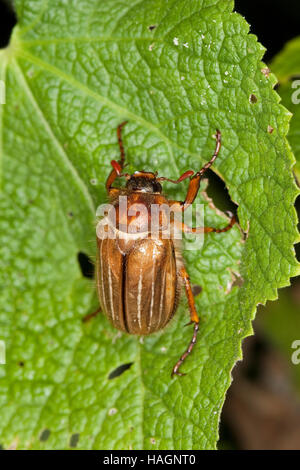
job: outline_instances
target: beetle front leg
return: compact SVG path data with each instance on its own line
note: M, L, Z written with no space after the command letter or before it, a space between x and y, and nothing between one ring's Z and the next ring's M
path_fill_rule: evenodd
M183 281L188 302L190 314L191 323L194 323L194 330L192 339L187 349L182 355L173 368L171 376L176 375L182 376L186 374L179 372L180 367L187 357L191 352L196 342L198 330L199 330L199 318L196 310L194 298L192 291L189 275L184 267L182 267L179 273Z
M216 132L216 146L215 151L212 157L209 162L204 165L201 170L196 173L191 177L186 197L183 202L177 201L169 201L170 206L178 207L178 210L184 211L193 203L198 193L200 187L200 183L202 178L204 174L212 165L216 159L219 153L221 146L221 133L218 129Z
M228 231L234 226L237 221L235 216L232 216L230 221L229 224L222 228L206 227L190 227L183 223L184 222L176 221L175 219L174 223L176 226L177 230L179 230L185 233L194 233L198 234L203 233L223 233Z
M123 143L122 138L122 129L127 123L127 121L124 121L118 126L117 131L118 142L120 151L120 158L119 162L121 169L123 169L125 161L125 152ZM106 189L109 194L111 190L113 190L112 185L117 177L118 175L115 169L113 169L109 175L106 181Z

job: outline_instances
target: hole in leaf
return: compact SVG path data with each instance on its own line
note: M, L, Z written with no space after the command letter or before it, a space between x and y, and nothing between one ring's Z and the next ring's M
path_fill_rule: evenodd
M151 25L147 28L151 31L153 30L158 26L156 25Z
M209 184L206 192L209 198L213 199L214 205L223 212L230 211L233 215L237 216L237 206L231 199L227 189L224 181L217 175L211 170L207 170L205 177L209 180Z
M24 367L25 364L24 361L19 361L18 365L21 367Z
M0 38L0 49L8 46L10 39L13 27L16 25L17 21L11 2L5 1L0 1L0 29L1 33Z
M52 432L48 429L44 429L40 435L39 439L43 442L47 441L51 433Z
M133 365L133 362L125 364L123 364L115 369L109 374L108 379L113 379L121 375L122 374Z
M249 98L250 103L255 104L253 103L257 103L258 100L256 96L257 95L251 94Z
M81 270L83 276L92 279L94 276L94 266L92 262L88 256L84 253L80 252L78 254L78 260Z
M80 434L78 433L76 433L72 435L70 439L70 447L74 447L73 448L77 446L79 440Z

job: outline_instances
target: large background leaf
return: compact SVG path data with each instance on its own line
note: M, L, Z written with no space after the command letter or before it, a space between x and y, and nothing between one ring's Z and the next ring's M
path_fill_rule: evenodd
M146 0L141 2L105 1L19 0L15 2L19 20L8 49L0 53L0 73L7 86L7 104L1 107L2 196L1 201L1 291L0 334L7 344L7 366L1 366L1 407L0 434L3 447L32 448L62 448L181 449L214 448L217 441L219 416L233 365L241 355L241 339L251 333L251 323L257 303L276 298L277 288L287 285L291 276L299 272L293 249L297 234L293 203L297 193L291 173L293 161L286 139L289 116L273 90L274 77L263 73L264 66L260 61L263 51L243 19L232 12L233 2L227 0L171 1ZM86 326L80 320L97 305L92 284L82 276L77 260L78 251L95 255L94 213L96 206L105 200L104 182L109 170L109 161L118 156L115 128L125 118L130 120L123 135L131 168L157 169L159 173L175 177L188 168L197 169L208 160L214 149L213 133L219 127L223 135L223 148L214 169L225 180L232 199L238 203L241 228L249 234L246 243L242 243L238 227L223 235L210 235L201 251L186 251L187 264L193 283L204 287L197 303L202 323L197 346L185 365L186 377L170 379L170 369L191 337L191 329L182 327L188 319L185 301L170 326L163 332L140 340L126 335L119 335L101 314ZM226 220L202 194L197 201L206 203L206 223L224 225ZM132 362L132 367L114 380L107 377L117 366ZM184 189L165 187L172 197L183 198ZM245 279L242 287L232 285L236 275Z

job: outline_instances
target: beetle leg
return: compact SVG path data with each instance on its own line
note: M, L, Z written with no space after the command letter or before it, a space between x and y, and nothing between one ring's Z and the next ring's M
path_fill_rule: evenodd
M185 360L187 356L191 353L194 346L196 342L198 330L199 330L199 323L194 323L194 331L193 336L188 348L185 352L180 358L173 368L171 376L175 375L182 376L187 375L184 373L179 372L179 369L182 364Z
M194 323L194 330L192 339L186 351L182 355L173 368L171 376L176 375L182 376L186 375L178 371L180 367L187 357L191 352L196 342L198 330L199 330L199 318L195 306L194 297L192 291L189 275L183 266L180 271L180 275L184 283L185 290L188 301L189 306L191 323Z
M185 268L186 267L182 267L179 273L183 281L188 302L190 313L190 318L191 322L195 323L199 323L199 320L195 305L194 297L192 291L191 283L190 282L190 278Z
M223 233L228 231L233 227L236 222L236 217L234 216L233 215L228 225L223 228L205 227L190 227L179 221L174 220L174 222L179 229L185 233Z
M218 129L216 132L216 146L215 151L210 161L203 166L200 171L196 173L191 177L185 201L175 201L170 200L169 203L170 206L178 206L178 210L184 211L193 203L198 193L200 186L200 182L204 174L212 165L216 159L219 153L221 146L221 133Z
M125 152L122 139L122 129L128 121L124 121L118 126L117 130L117 134L120 151L120 158L119 163L121 167L121 169L123 169L125 161ZM114 188L111 188L111 187L118 175L114 168L112 170L108 177L106 181L106 189L108 193Z
M82 321L85 323L89 321L93 318L96 317L101 310L101 308L100 306L97 310L83 317Z

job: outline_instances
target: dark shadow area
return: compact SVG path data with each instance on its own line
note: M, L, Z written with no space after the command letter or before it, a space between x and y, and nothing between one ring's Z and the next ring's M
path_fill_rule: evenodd
M17 21L11 2L4 0L0 0L0 49L6 47L9 43L10 38L13 27L16 25Z
M300 34L300 4L299 0L253 0L249 1L243 0L235 0L235 10L244 16L251 27L250 32L258 36L258 40L267 50L264 59L265 63L269 61L282 49L286 42Z
M243 342L243 361L237 363L233 371L233 381L228 391L222 412L221 419L219 449L260 450L277 450L300 449L300 402L299 397L291 385L290 364L267 339L264 331L260 329L256 320L255 336L249 337Z
M78 260L82 274L83 276L87 278L92 279L94 278L94 272L95 270L94 265L90 259L85 253L81 252L79 252L78 255Z

